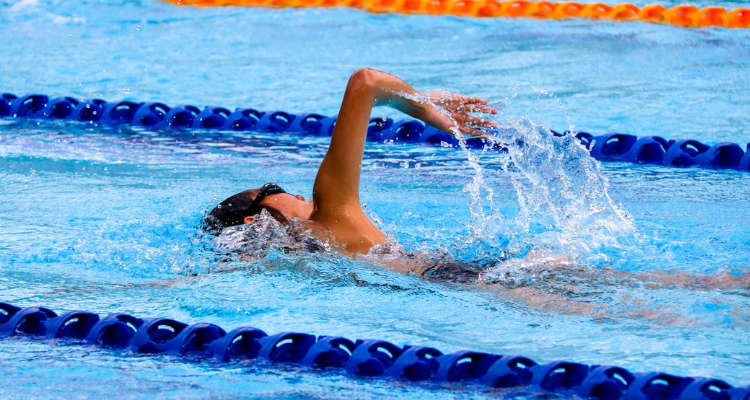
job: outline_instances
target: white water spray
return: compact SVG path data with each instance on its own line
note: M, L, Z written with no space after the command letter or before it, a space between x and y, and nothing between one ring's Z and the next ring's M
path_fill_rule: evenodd
M546 107L545 112L556 109L564 113L569 132L574 130L565 108L557 98L547 92L521 83L514 88L509 98L491 104L499 109L498 115L481 115L496 122L498 126L485 149L493 145L505 148L504 152L479 152L466 146L466 137L455 131L460 146L473 173L472 180L463 188L471 197L470 208L471 218L468 227L470 235L455 243L454 250L458 253L466 252L480 258L503 258L508 255L519 255L554 256L582 262L596 262L606 258L604 249L613 247L622 248L623 243L634 236L635 228L631 217L613 201L608 192L608 182L601 173L598 162L592 158L573 135L555 136L547 127L535 123L527 116L512 117L507 110L519 94L522 86L530 89L546 105L553 100L555 107ZM509 180L516 197L516 211L503 213L496 205L496 191L486 178L496 173L501 180ZM488 159L502 167L496 169L485 169L482 164Z

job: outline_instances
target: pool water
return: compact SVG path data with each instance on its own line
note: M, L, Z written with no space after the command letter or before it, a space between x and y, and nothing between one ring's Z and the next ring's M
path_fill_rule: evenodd
M707 29L693 30L637 23L473 19L369 14L349 9L309 9L181 8L155 1L24 1L0 2L1 69L0 91L133 100L336 114L348 75L362 65L392 72L422 90L448 89L486 97L498 104L506 142L518 144L505 154L397 144L367 144L360 196L383 230L406 250L445 254L460 260L490 262L511 257L488 272L485 284L469 286L394 273L366 259L353 260L330 254L290 254L271 249L255 260L226 259L197 228L205 211L230 194L274 180L291 192L309 197L316 169L327 148L327 139L252 132L175 134L36 121L0 120L0 300L23 306L44 305L58 311L126 312L139 316L168 316L184 322L211 322L227 328L248 324L272 333L288 330L434 346L445 352L466 349L527 356L542 362L563 359L681 375L719 377L734 385L750 384L750 173L596 163L570 142L550 138L545 128L611 132L746 143L750 108L750 33L742 30ZM359 379L284 365L187 363L168 357L142 357L120 352L12 338L0 341L0 398L155 398L415 398L485 398L499 395L486 388L404 384L384 379ZM570 260L557 268L539 260L540 256ZM698 4L737 7L740 3L702 1ZM390 110L376 109L374 115L404 117ZM523 397L535 394L516 391L504 395Z

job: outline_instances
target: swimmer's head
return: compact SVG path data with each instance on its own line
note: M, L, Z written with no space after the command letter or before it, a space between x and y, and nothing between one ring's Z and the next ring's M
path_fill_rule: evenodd
M278 221L286 224L291 218L309 219L313 209L313 201L306 201L302 195L291 195L275 184L267 183L260 188L245 190L226 199L208 213L204 219L205 226L209 231L219 232L225 227L252 223L256 215L264 209Z

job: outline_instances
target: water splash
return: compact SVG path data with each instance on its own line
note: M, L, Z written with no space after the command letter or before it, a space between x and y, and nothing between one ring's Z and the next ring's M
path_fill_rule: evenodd
M527 255L552 256L583 262L595 263L607 260L612 248L629 247L628 242L636 233L632 218L609 196L607 179L601 173L598 162L590 156L573 135L558 136L545 126L534 122L527 116L529 110L522 110L520 115L514 115L511 107L524 88L529 88L538 99L537 104L545 106L545 115L555 110L563 112L569 131L575 131L565 108L557 98L545 91L526 84L518 84L507 99L489 103L499 109L498 115L482 115L498 124L484 150L479 152L466 147L466 137L455 132L473 175L463 189L470 195L471 220L468 224L469 235L454 242L453 250L459 258L471 257L501 259L510 254L518 257ZM501 181L509 181L515 195L515 207L501 209L497 205L501 200L491 182L493 173ZM497 145L505 150L499 153L484 151ZM490 169L484 166L491 161L494 167Z
M258 259L265 257L272 252L277 251L296 254L319 253L329 253L333 252L329 243L318 239L306 229L294 220L287 224L280 223L264 208L260 213L256 215L253 223L227 227L222 230L218 236L214 238L212 242L217 251L229 254L239 254L247 260L251 258Z

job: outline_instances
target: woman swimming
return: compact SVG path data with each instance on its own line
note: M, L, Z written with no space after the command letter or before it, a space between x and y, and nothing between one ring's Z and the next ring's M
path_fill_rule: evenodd
M524 301L533 304L544 304L544 308L564 307L568 311L576 309L564 296L553 296L549 287L539 290L518 281L517 276L489 276L494 266L507 267L503 260L486 260L472 263L458 262L445 255L406 253L386 244L386 237L367 216L360 205L359 184L364 147L371 110L374 105L391 106L446 132L481 136L487 133L478 128L495 128L495 122L469 115L473 113L497 113L484 99L442 92L429 94L417 92L404 81L390 74L370 69L360 69L350 76L328 151L317 172L311 200L288 193L276 184L267 184L259 188L246 190L224 200L206 216L205 223L208 229L216 233L227 227L245 225L254 230L266 230L267 217L286 226L302 251L314 251L325 245L350 257L363 256L398 273L418 275L434 280L487 286L514 294L523 293ZM527 260L513 260L533 265L530 274L536 277L546 275L548 271L584 277L588 281L599 279L643 282L656 287L695 287L701 290L744 288L750 283L750 276L746 273L741 277L680 274L633 274L578 265L559 257L542 258L534 256Z
M265 209L280 223L287 224L293 220L317 238L330 244L333 249L349 256L368 253L374 246L385 243L386 237L365 214L360 203L359 186L362 159L371 110L374 105L384 105L392 107L446 132L481 136L487 133L477 128L495 128L495 122L469 115L476 112L493 114L497 112L486 100L443 92L435 93L419 93L402 80L387 73L365 68L356 71L350 77L333 132L329 148L317 172L311 200L306 200L303 196L290 194L274 184L267 184L260 188L247 190L236 194L223 201L206 216L205 221L208 228L217 232L227 227L243 224L252 224L258 214Z

